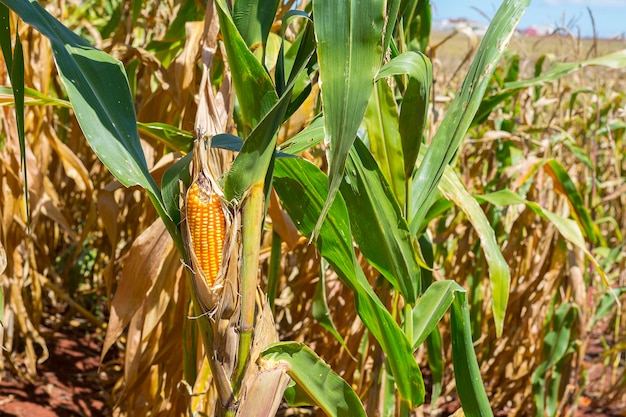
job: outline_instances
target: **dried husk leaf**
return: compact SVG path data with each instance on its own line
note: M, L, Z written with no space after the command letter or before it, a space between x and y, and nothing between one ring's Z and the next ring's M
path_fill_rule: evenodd
M112 345L122 333L125 327L129 324L135 313L145 301L147 293L161 269L166 249L171 244L171 239L163 223L160 220L156 221L137 238L133 244L123 270L112 304L109 322L101 356L102 359Z

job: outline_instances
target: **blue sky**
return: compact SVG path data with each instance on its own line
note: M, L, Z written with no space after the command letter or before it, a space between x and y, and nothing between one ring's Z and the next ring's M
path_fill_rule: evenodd
M626 32L626 0L597 0L593 1L575 0L533 0L527 10L518 27L523 28L533 25L551 25L555 27L563 24L570 29L577 35L579 30L582 37L590 37L593 33L591 21L587 11L587 7L591 8L599 37L613 37ZM501 2L497 0L431 0L433 19L437 20L463 17L483 23L488 23L488 20L471 7L476 7L490 17L494 16Z

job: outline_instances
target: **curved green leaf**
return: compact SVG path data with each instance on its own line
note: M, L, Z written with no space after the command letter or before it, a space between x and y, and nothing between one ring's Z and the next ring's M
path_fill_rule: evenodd
M271 79L260 62L249 49L237 28L225 0L216 0L215 3L219 18L220 26L228 59L228 64L231 70L233 84L241 112L243 126L239 126L245 139L250 133L277 102L278 97Z
M247 189L256 184L263 184L270 168L276 150L276 136L290 103L292 92L300 74L306 67L314 51L311 41L300 43L287 86L279 99L268 75L247 48L236 29L229 14L223 0L217 0L220 10L220 24L225 25L231 45L227 50L233 75L233 81L242 107L244 130L252 129L248 138L244 140L241 150L226 175L224 182L225 197L229 200L234 199L240 201ZM267 100L264 104L258 90L269 90L263 93ZM232 60L238 62L239 70L233 67Z
M386 182L376 163L364 144L358 139L351 150L346 164L345 177L340 189L348 208L353 235L362 253L402 295L408 304L414 305L420 292L420 268L417 260L415 243L396 199Z
M589 213L578 190L569 175L558 161L551 159L546 162L544 168L555 184L555 190L565 196L572 209L574 217L580 225L582 230L587 238L593 243L597 243L597 237L593 222Z
M52 47L60 73L75 111L79 123L88 141L98 156L124 186L141 185L156 195L160 194L148 171L137 133L135 114L125 72L121 63L105 53L94 48L73 32L61 24L36 2L8 0L4 2L19 15L23 20L36 28L51 41Z
M401 207L405 207L406 201L406 178L404 170L404 162L402 142L399 131L398 114L393 90L386 81L378 81L375 86L365 113L364 123L371 152L384 176L391 187L396 198Z
M181 180L184 184L188 184L191 182L191 178L189 168L192 158L192 154L190 153L181 158L166 170L162 178L162 182L161 186L164 204L166 211L174 223L179 224L181 220L180 203L180 184Z
M145 135L154 139L179 152L186 153L192 152L194 135L189 132L164 123L160 123L156 122L152 123L144 123L138 122L137 124L139 131Z
M616 306L620 309L621 305L619 299L622 295L626 293L626 287L620 287L616 288L611 288L607 293L603 295L599 302L595 313L592 322L592 327L595 326L596 322L611 313ZM617 314L622 314L618 309Z
M309 348L301 343L291 342L283 342L272 345L261 353L260 360L267 366L275 366L282 363L287 365L287 373L308 396L318 406L330 417L337 417L366 416L362 403L354 390Z
M377 75L377 79L384 77L399 75L409 75L409 80L402 100L399 118L399 131L401 136L404 161L404 170L406 178L410 178L414 171L428 116L430 93L432 86L432 65L430 61L424 54L416 52L407 52L396 57L383 66Z
M224 194L226 199L241 201L245 192L254 184L263 184L270 164L275 152L276 135L288 106L291 93L286 93L265 116L254 129L243 143L241 151L226 174L224 182Z
M250 48L263 51L279 4L279 0L239 0L234 3L233 16L233 20L242 37Z
M588 249L580 228L576 222L570 219L565 218L550 211L544 209L538 204L525 199L511 190L506 189L491 193L475 196L476 199L488 202L497 206L502 206L516 204L524 204L536 214L542 218L549 220L557 229L564 238L579 248L596 268L597 271L607 288L610 288L610 284L603 269L592 254Z
M416 349L431 333L436 327L439 322L454 300L456 292L466 292L460 285L453 281L447 280L433 282L422 295L415 306L412 310L413 321L413 327L412 331L413 335L412 344L413 349Z
M27 99L24 103L25 106L50 106L70 108L73 106L67 101L62 99L51 97L31 88L25 87L24 90L24 94ZM0 86L0 95L13 95L13 90L9 87ZM6 99L3 97L0 101L0 106L10 105L11 106L15 105L15 101Z
M411 190L413 205L411 213L411 230L415 233L419 229L434 196L434 192L443 174L444 169L451 161L467 131L480 105L482 98L494 71L513 33L515 28L531 0L506 0L501 5L490 25L479 47L465 79L459 92L455 97L445 117L414 176Z
M502 254L493 229L486 216L474 197L470 195L456 174L450 167L446 167L439 188L446 198L453 202L465 213L479 237L488 265L492 297L492 308L497 336L501 335L509 296L510 280L510 270Z
M337 1L333 0L314 0L313 5L321 90L325 124L325 142L330 143L329 158L329 189L328 196L314 231L316 237L339 188L341 182L348 153L354 141L373 88L374 76L380 64L382 53L382 33L384 24L385 0L373 0L365 2L354 0Z
M411 345L402 331L372 289L359 265L353 248L348 213L340 193L332 204L315 244L318 251L330 264L343 282L351 288L354 293L357 311L364 324L380 344L387 357L400 394L412 407L422 404L424 400L424 386L420 370L412 354ZM274 185L284 207L296 226L303 235L310 237L325 201L327 201L328 179L316 166L307 161L293 158L277 159L274 174Z
M619 51L599 57L593 58L579 62L568 62L555 64L542 74L532 79L505 83L504 89L513 89L529 87L548 82L556 81L560 78L573 72L588 66L602 66L616 69L626 67L626 48Z
M562 375L559 364L573 349L575 344L579 343L574 335L578 326L579 309L576 305L569 303L563 303L553 313L551 319L544 324L544 341L541 360L532 375L532 382L533 398L536 409L535 414L553 417L557 415L556 411L559 401L559 386Z
M480 373L480 370L475 353L471 333L471 323L466 291L456 291L451 311L451 329L452 351L456 388L465 416L470 417L493 417L493 415Z
M324 121L322 116L316 118L305 128L300 132L289 139L280 145L279 148L282 151L287 152L293 155L297 155L304 151L321 143L324 139Z
M2 26L2 31L0 37L2 52L7 66L7 70L11 82L14 101L15 119L16 123L18 140L20 149L20 160L22 168L23 178L23 182L27 221L28 226L30 223L30 212L28 179L26 157L26 147L24 121L25 91L24 70L24 62L23 49L19 34L17 30L15 36L15 46L12 52L11 47L10 18L8 9L3 3L0 7L1 12L0 19Z

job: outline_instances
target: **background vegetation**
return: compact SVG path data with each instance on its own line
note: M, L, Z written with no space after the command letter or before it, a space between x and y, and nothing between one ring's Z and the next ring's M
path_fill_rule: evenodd
M573 415L579 403L607 409L625 404L626 380L623 309L616 301L626 289L624 234L626 230L625 44L560 37L545 39L514 38L503 59L498 61L471 125L437 191L423 223L414 231L424 261L432 266L432 282L454 281L467 290L471 335L491 409L499 415ZM14 116L19 104L7 82L1 91L3 132L0 141L0 265L3 299L1 368L30 382L40 378L37 368L57 339L89 333L100 338L103 353L100 384L109 412L118 415L175 414L185 410L211 412L204 400L211 379L188 303L191 296L181 258L145 186L123 184L84 138L98 133L82 131L55 62L50 40L12 13L10 27L14 46L14 61L0 67L2 79L17 85L12 68L23 53L25 94L24 119ZM147 167L156 184L167 183L168 169L190 150L202 88L206 8L199 2L57 2L45 8L72 31L123 63L128 79ZM288 196L280 189L293 174L279 164L274 175L279 196L272 193L260 249L260 286L269 297L280 339L305 343L356 391L369 416L386 409L402 414L402 406L385 408L385 351L359 318L353 290L325 261L296 220L287 216ZM428 2L402 2L405 40L396 32L394 44L402 50L423 51L432 61L434 81L423 143L430 146L474 58L479 39L460 33L449 39L428 32ZM444 313L433 336L415 348L415 356L425 375L428 406L418 407L416 415L455 411L459 385L454 377L451 318ZM293 136L309 127L301 139L318 138L321 127L314 119L322 106L315 74L309 92L280 129L276 142L301 146L297 154L328 172L323 145L304 145ZM490 262L472 212L479 202L510 271L510 291L501 333L497 336ZM359 241L358 263L379 298L402 326L408 317L396 287L388 284ZM279 3L264 52L251 48L275 80L283 22L294 2ZM223 50L216 46L210 77L214 92L228 82ZM247 122L235 106L235 115L222 130L246 138L259 121ZM376 108L370 102L359 134L374 141ZM322 414L319 408L294 402L282 405L280 413ZM287 29L285 39L294 43L307 25L301 22ZM396 79L390 98L401 103L403 80ZM425 266L420 279L424 290L430 284L430 270ZM379 169L393 188L387 169L377 157ZM23 166L28 174L28 201L24 192ZM348 191L339 190L352 214ZM21 146L18 132L23 128L26 146ZM306 71L317 74L313 64Z

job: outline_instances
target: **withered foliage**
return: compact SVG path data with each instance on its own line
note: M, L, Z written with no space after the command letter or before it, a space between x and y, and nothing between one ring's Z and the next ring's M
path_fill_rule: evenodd
M13 106L3 105L0 144L0 274L5 303L2 321L0 369L30 380L38 379L37 364L46 360L49 345L74 326L103 337L102 371L112 376L101 383L110 396L110 410L117 415L162 414L212 410L205 400L211 382L208 362L198 353L203 347L195 332L184 265L148 199L139 189L121 187L100 163L84 139L70 109L48 103L31 103L27 100L25 124L29 217ZM461 211L453 208L432 223L429 231L435 244L435 279L452 279L469 289L474 338L483 377L494 410L517 416L532 414L533 376L546 359L546 336L558 307L565 304L576 310L565 359L546 371L544 378L562 374L560 415L583 394L600 406L626 401L626 368L624 360L626 325L613 314L595 323L594 316L606 288L581 251L570 244L550 221L539 217L526 206L495 207L483 204L511 270L511 293L502 337L496 338L491 313L486 261L475 232ZM623 241L626 230L626 138L624 129L626 80L624 70L586 69L536 90L524 90L496 109L485 123L471 129L469 139L459 152L457 164L467 188L476 195L503 188L524 189L526 198L561 216L569 217L572 209L554 179L539 161L555 157L576 183L597 226L598 242L588 248L599 259L613 287L626 287L626 259ZM306 342L367 401L376 402L368 388L384 364L383 356L358 319L351 292L330 272L323 273L330 314L345 346L313 319L313 299L320 280L320 259L306 239L300 239L275 202L271 206L261 252L261 283L267 282L272 226L283 238L279 285L275 303L275 320L281 339ZM202 40L205 34L204 10L197 10L199 21L185 23L184 38L171 40L171 49L159 54L147 50L149 42L164 40L167 29L174 21L181 5L167 2L146 2L134 25L131 9L123 9L120 23L105 40L87 19L76 19L74 4L50 12L133 69L134 98L139 122L163 122L187 131L194 128L202 82ZM19 26L26 64L25 85L51 97L65 98L47 40L25 24ZM156 182L179 156L151 137L142 137L142 145ZM456 68L463 73L464 64L449 65L435 60L435 78L443 81L436 91L434 111L442 115L454 88ZM317 104L318 90L314 88L307 102L280 133L283 141L307 124ZM441 405L455 389L450 365L446 367ZM451 364L446 320L439 325L443 336L445 364ZM588 347L602 340L608 347L601 356L588 357ZM592 386L586 377L597 364L606 370ZM396 301L389 288L375 288L387 306ZM214 71L229 73L217 47ZM539 56L521 56L521 68L532 68ZM579 49L560 59L582 60L587 50ZM377 286L378 273L364 264L371 284ZM185 384L185 372L195 374L196 386ZM418 359L427 367L425 348L418 349ZM503 131L503 123L516 124L515 132ZM6 66L0 64L0 79L7 80ZM12 95L1 94L2 103L11 104ZM3 250L6 254L6 268L2 271ZM90 11L104 17L104 10ZM307 157L318 162L313 151ZM433 127L442 119L433 117Z

